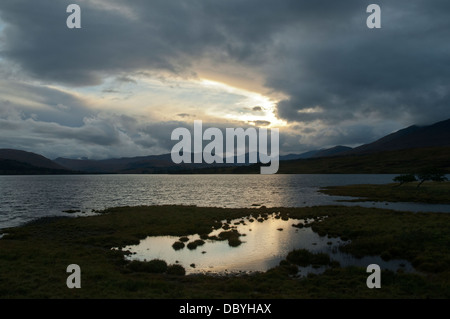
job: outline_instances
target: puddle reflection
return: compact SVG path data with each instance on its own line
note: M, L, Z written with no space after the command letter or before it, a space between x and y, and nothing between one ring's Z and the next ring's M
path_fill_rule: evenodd
M127 246L122 249L132 253L125 258L132 260L149 261L155 259L165 260L169 264L181 264L186 270L186 274L196 274L203 273L224 275L229 274L259 272L263 272L275 267L294 249L306 249L313 253L320 252L327 253L331 259L339 262L342 267L354 265L364 267L374 263L378 264L381 268L396 271L400 269L406 272L414 271L412 266L407 260L398 260L384 261L378 256L370 256L359 259L340 251L339 246L349 243L338 238L331 238L327 236L320 236L307 226L302 228L292 227L300 223L307 224L320 221L296 219L283 220L274 213L262 221L260 216L251 216L234 220L227 224L242 235L239 239L243 242L238 247L231 247L226 240L221 241L205 239L203 244L191 250L187 246L176 251L172 246L175 242L179 241L181 237L169 236L150 236L140 241L138 245ZM300 277L311 273L322 273L326 268L301 267L299 273ZM186 244L200 239L199 234L187 236ZM216 236L227 229L220 228L211 232L208 236Z

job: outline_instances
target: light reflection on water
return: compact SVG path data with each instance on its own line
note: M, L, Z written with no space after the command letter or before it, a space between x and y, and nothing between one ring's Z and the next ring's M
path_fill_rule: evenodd
M274 175L79 175L57 176L0 176L0 228L17 226L33 219L46 216L65 215L64 210L81 210L86 215L92 211L118 206L161 205L170 204L224 207L252 207L253 203L270 207L297 207L327 205L354 205L416 211L450 212L450 205L436 205L409 203L344 203L334 201L344 197L330 196L318 192L318 187L354 184L379 184L390 183L395 175L371 174L343 174L339 175L317 174L279 175Z
M246 225L240 224L235 226L238 232L245 235L240 238L243 242L239 247L230 247L227 241L218 241L206 240L205 244L198 247L194 250L190 250L186 247L180 250L173 249L172 244L180 239L179 237L169 236L153 236L145 238L137 245L126 246L122 250L132 252L126 257L131 260L149 261L155 259L163 259L169 264L179 263L185 268L187 274L207 273L212 274L225 274L248 273L259 271L264 272L276 266L294 249L306 249L312 252L323 252L329 254L330 258L339 262L343 267L351 265L365 267L373 263L378 264L381 268L395 271L401 269L407 272L413 271L413 268L408 261L400 260L384 261L378 256L366 257L359 259L345 253L340 252L338 247L349 243L337 238L330 238L326 236L320 236L309 227L299 229L291 226L305 221L293 219L285 220L277 219L272 214L265 222L249 221L250 217L244 219ZM326 267L314 268L310 266L301 268L300 275L305 275L312 272L317 273L324 271ZM190 242L200 238L198 234L188 236ZM210 235L216 235L224 229L214 230ZM231 220L232 225L242 219Z

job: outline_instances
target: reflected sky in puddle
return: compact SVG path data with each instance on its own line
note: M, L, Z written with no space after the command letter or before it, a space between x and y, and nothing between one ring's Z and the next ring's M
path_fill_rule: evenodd
M343 267L352 265L366 267L373 263L378 264L383 269L389 269L394 271L401 269L406 272L415 271L410 263L404 260L383 261L379 256L367 257L359 259L340 251L338 247L349 243L337 238L330 238L326 236L320 236L309 227L297 228L292 226L301 223L310 223L314 220L302 220L294 219L284 220L276 218L276 214L271 214L262 222L257 221L258 216L250 216L246 218L232 220L229 224L241 234L242 244L237 247L230 247L227 241L206 240L203 245L191 250L186 247L180 250L176 250L171 246L181 237L169 236L151 236L144 239L137 245L128 246L122 249L132 253L125 258L132 260L148 261L154 259L163 259L169 264L181 264L186 270L186 274L196 274L200 273L221 274L249 273L257 271L266 271L278 265L287 255L291 251L295 249L306 249L312 252L324 252L329 254L330 258L339 262ZM309 273L320 273L326 268L301 267L298 275L305 275ZM190 235L187 243L200 239L199 235ZM225 229L213 230L210 236L217 235Z

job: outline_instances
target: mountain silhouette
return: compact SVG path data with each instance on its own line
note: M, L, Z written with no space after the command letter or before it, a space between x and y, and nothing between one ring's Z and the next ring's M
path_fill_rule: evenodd
M390 151L406 149L419 148L442 147L446 147L450 146L450 119L426 126L420 126L414 125L390 134L371 143L362 145L351 150L340 154L340 155L361 154L366 154L384 151Z
M244 166L248 165L249 154L246 154L247 163L237 163L236 156L233 163L216 163L210 164L204 163L190 163L174 164L171 158L171 154L154 155L124 158L98 160L58 158L53 161L41 155L25 151L10 149L0 149L0 174L52 174L75 173L100 173L145 174L188 172L199 172L204 169L210 169L214 172L227 173L226 168L235 167L238 172L247 170ZM440 164L445 159L447 151L438 149L450 148L450 119L426 126L413 125L385 136L371 143L365 144L353 149L345 146L337 146L330 148L310 151L299 154L291 154L280 156L280 161L284 161L290 168L297 161L303 161L301 165L310 165L315 160L326 161L341 157L344 162L346 158L351 160L347 161L347 169L351 169L352 161L355 156L378 155L386 152L414 150L421 150L417 153L429 160L434 156L431 152L437 152L435 158L439 157ZM190 155L193 162L193 154ZM221 167L226 170L218 169Z
M28 175L41 174L65 174L74 173L49 159L41 155L34 153L20 150L8 149L0 149L0 174L9 175L13 174L14 175L24 174Z

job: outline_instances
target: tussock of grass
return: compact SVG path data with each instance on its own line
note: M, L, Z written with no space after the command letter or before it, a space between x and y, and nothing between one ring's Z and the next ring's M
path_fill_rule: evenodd
M224 240L228 240L228 242L229 246L234 247L240 246L239 245L243 242L238 238L242 235L238 232L239 231L233 230L229 231L224 231L220 233L219 232L218 238Z
M191 250L193 250L197 248L199 246L201 246L205 244L205 242L203 240L199 239L200 240L196 240L187 244L187 248Z
M186 245L182 242L180 241L176 241L178 242L175 242L172 246L174 250L179 250L184 248L185 246Z

